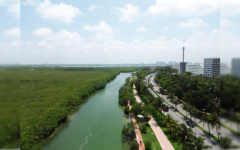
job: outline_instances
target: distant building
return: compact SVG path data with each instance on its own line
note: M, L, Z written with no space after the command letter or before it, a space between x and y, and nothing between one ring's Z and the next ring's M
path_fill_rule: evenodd
M180 62L180 66L179 73L185 73L186 71L186 62Z
M173 66L173 68L177 69L179 73L180 71L180 63L175 63Z
M198 75L203 74L204 65L200 63L195 63L193 64L187 64L186 67L186 71L189 72L193 73L193 75Z
M173 65L176 64L176 61L169 61L169 65Z
M232 59L232 68L231 72L232 76L239 77L240 77L240 58L236 58Z
M230 65L229 65L225 63L221 63L220 68L220 75L224 75L229 74L230 76L231 72L231 69Z
M204 58L204 76L209 77L221 78L220 77L220 58Z
M156 62L157 65L166 65L166 63L164 62Z

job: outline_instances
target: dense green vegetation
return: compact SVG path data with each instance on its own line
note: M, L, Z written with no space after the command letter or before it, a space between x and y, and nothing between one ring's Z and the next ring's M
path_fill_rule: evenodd
M230 112L232 108L232 111L237 112L239 113L240 111L240 99L239 101L240 95L240 87L239 89L240 83L240 78L238 78L228 75L224 75L226 76L221 76L221 108L226 110Z
M132 106L135 102L135 96L134 98L132 83L130 83L130 78L131 77L127 78L125 83L119 90L119 105L123 106L127 106L128 102L128 100L129 100Z
M20 111L19 107L20 103L19 96L19 77L18 70L20 69L13 67L6 68L4 67L0 67L0 119L0 149L15 149L19 147L20 135Z
M67 120L67 116L76 108L80 105L93 93L97 90L104 88L106 84L117 76L121 72L129 72L134 71L140 68L133 68L127 67L123 68L119 67L111 68L112 67L102 68L45 68L47 67L37 68L23 67L20 72L21 78L20 77L21 102L20 106L21 112L20 120L21 138L21 150L36 149L41 149L41 142L53 133L55 128L59 126L63 122Z
M188 103L192 105L199 110L202 110L204 107L208 113L212 111L212 106L214 105L213 100L214 102L213 98L220 97L220 83L219 79L213 78L208 78L204 76L200 75L195 76L191 76L191 74L173 74L174 70L172 71L159 71L156 78L159 82L157 83L163 88L162 90L159 91L162 92L167 89L168 93L174 93L177 98L183 100Z

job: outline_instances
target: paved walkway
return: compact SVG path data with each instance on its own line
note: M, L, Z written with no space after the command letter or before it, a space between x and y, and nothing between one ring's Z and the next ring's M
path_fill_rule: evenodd
M140 131L139 130L138 124L135 124L135 130L137 143L139 144L139 150L145 150L145 148L143 142L141 142L141 145L140 142L141 141L143 141L141 135ZM134 117L133 114L131 118L133 123L136 123L135 115ZM132 107L130 104L130 101L128 101L128 104L130 111Z
M148 122L155 134L162 148L162 150L174 150L174 149L171 144L170 142L165 135L154 119L152 116L150 116L151 118L149 122ZM142 102L135 89L135 85L133 85L133 86L135 97L138 103Z

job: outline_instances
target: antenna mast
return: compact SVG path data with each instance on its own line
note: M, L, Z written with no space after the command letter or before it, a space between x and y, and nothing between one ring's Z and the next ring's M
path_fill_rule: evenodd
M184 61L184 48L185 50L184 44L185 40L183 40L183 63Z

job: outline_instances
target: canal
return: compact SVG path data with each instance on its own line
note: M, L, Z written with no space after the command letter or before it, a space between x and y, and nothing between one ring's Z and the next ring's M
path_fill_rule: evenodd
M105 88L96 92L93 96L90 97L88 101L81 106L71 117L67 122L63 124L58 128L57 132L47 139L43 144L43 149L46 150L128 150L127 144L122 142L121 136L121 132L123 125L130 121L127 117L125 117L121 108L118 104L118 91L121 86L125 83L125 79L131 75L131 73L121 73L111 82L107 84Z

